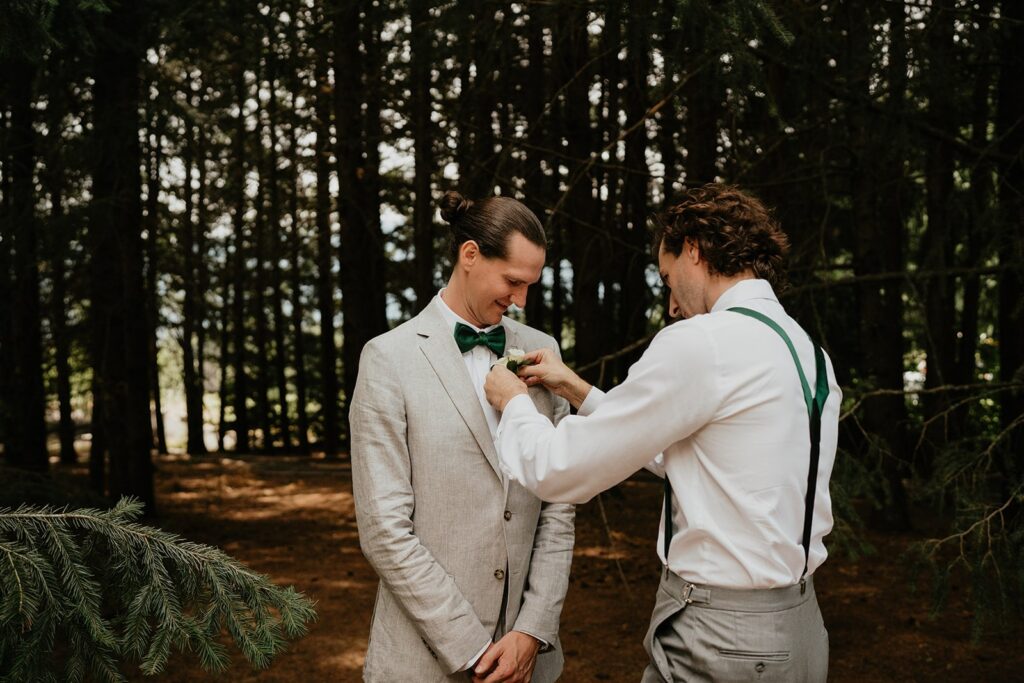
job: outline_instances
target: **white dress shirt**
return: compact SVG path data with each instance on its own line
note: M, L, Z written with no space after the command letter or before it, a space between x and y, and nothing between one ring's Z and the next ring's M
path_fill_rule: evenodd
M564 418L556 428L535 410L527 396L517 396L508 403L499 424L497 442L501 465L507 474L547 501L584 502L645 466L670 480L674 494L672 538L668 558L663 557L662 525L657 547L660 558L679 576L692 583L738 589L772 588L797 584L804 568L804 552L801 544L810 450L808 416L796 367L786 345L777 333L762 322L725 309L739 305L765 314L788 332L813 393L816 379L813 347L805 332L788 316L766 280L744 280L724 292L710 312L669 325L656 336L622 383L606 394L595 388L588 394L577 415ZM841 396L829 358L825 357L830 391L821 419L820 458L812 524L808 571L809 575L827 558L823 540L833 525L828 484L835 457Z
M490 348L485 345L480 344L462 354L468 372L477 394L492 437L495 437L499 420L499 413L487 402L484 387L487 374L498 357ZM441 290L434 300L441 311L444 318L450 323L453 335L457 323L465 324L477 332L488 332L500 326L500 323L483 328L478 327L459 316L446 304L441 295L445 290ZM491 644L487 643L479 652L461 671L465 671L473 667ZM549 645L543 640L534 636L540 642L543 649Z

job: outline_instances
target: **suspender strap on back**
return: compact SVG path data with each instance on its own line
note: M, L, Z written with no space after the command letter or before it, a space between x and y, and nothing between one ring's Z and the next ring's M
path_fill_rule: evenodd
M764 314L744 307L734 307L727 310L742 314L760 321L776 332L785 343L789 350L797 370L809 419L810 453L802 537L805 560L801 581L808 571L809 550L820 455L820 439L822 410L829 394L828 381L823 351L820 346L811 340L814 349L816 380L815 393L811 394L809 384L792 341L780 325ZM664 529L663 549L666 566L673 532L672 511L672 490L666 469L664 508Z

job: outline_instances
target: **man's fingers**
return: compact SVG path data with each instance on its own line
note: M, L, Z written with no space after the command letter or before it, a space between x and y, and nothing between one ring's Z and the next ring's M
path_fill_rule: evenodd
M507 680L510 674L512 673L511 668L505 665L500 660L494 670L484 679L483 683L502 683Z
M495 663L500 656L501 650L492 643L480 658L474 668L474 672L477 676L481 676L492 669Z

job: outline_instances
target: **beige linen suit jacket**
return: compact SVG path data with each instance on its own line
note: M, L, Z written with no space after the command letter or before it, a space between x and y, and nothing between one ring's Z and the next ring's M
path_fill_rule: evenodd
M563 661L557 628L568 582L574 538L574 509L571 505L546 504L503 475L484 413L450 327L433 301L416 318L370 341L363 349L350 411L354 493L361 548L380 578L364 669L365 681L466 681L466 673L457 673L496 633L507 578L508 591L503 631L522 630L553 646L538 656L533 680L542 683L558 679ZM551 337L506 318L507 348L558 348ZM540 387L529 391L540 412L556 422L568 412L568 403Z

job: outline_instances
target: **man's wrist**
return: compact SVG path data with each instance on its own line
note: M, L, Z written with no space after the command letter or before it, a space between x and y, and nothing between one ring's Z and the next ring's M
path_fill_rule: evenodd
M592 388L590 384L581 378L577 376L567 387L564 397L574 408L578 409L585 400Z

